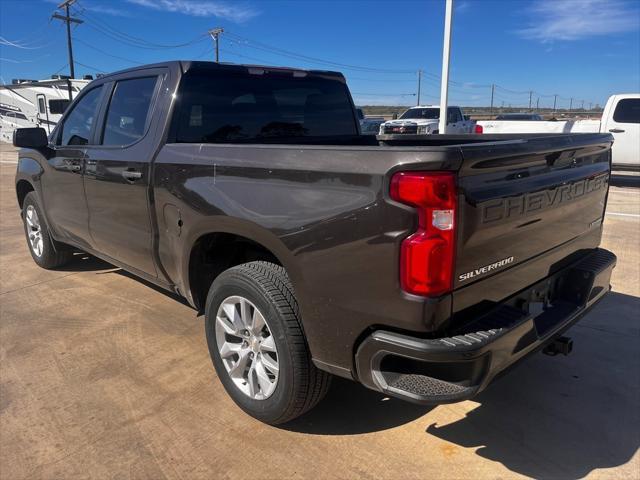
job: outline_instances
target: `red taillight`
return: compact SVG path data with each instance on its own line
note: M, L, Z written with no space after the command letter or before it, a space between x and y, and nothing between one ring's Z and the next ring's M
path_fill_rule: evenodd
M477 134L483 134L483 126L478 124L476 124L474 128L474 133Z
M451 291L454 270L456 195L455 178L453 173L445 172L401 172L394 175L391 181L390 195L393 200L415 207L419 218L417 231L402 242L400 264L400 282L403 289L409 293L424 296L436 296Z

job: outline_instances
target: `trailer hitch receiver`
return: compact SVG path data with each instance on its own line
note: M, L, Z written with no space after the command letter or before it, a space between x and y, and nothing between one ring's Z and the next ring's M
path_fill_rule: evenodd
M560 354L567 356L568 354L572 352L573 342L571 338L566 336L561 336L556 339L548 345L543 349L543 353L547 355L554 356Z

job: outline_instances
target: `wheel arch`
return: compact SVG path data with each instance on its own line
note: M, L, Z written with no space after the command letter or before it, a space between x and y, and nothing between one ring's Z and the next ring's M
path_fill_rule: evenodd
M274 236L271 240L263 238L256 240L254 236L231 229L203 231L194 239L184 258L183 277L185 292L189 301L199 310L203 310L209 288L212 283L219 274L228 269L240 264L260 260L267 261L282 266L287 272L295 287L295 280L297 276L293 267L292 256L281 241Z
M25 198L28 193L35 191L35 188L31 182L27 180L23 179L19 179L16 184L16 190L17 200L21 211L22 210Z

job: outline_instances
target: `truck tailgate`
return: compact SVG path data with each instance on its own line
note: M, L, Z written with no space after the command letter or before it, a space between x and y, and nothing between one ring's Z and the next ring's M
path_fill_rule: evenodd
M489 144L475 144L461 146L464 161L459 174L459 203L456 262L454 284L454 310L458 311L469 306L467 299L478 298L478 293L486 291L485 299L497 301L529 285L533 280L545 277L568 261L577 259L599 243L609 181L611 136L602 134L582 134L578 135L553 135ZM492 282L487 279L497 276L501 278ZM496 288L488 288L494 282ZM526 270L521 268L526 263Z

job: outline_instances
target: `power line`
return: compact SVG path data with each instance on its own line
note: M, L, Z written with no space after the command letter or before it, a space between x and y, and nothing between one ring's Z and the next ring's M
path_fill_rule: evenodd
M142 38L131 35L115 28L104 21L88 14L84 8L82 11L78 11L77 14L86 20L91 27L101 33L131 46L147 49L169 49L186 47L202 41L206 39L207 34L203 33L189 41L177 44L164 44L152 42Z
M142 62L123 57L106 52L82 40L83 39L76 38L75 40L89 48L94 50L104 55L131 63L139 65L145 64L145 62Z
M78 61L76 61L77 64L84 67L94 71L97 72L106 72L107 70L99 68L82 63Z
M326 60L315 57L286 50L247 38L227 31L226 35L240 44L248 47L291 58L305 61L309 63L315 63L364 72L402 74L415 74L415 70L395 70L361 66L348 64Z

